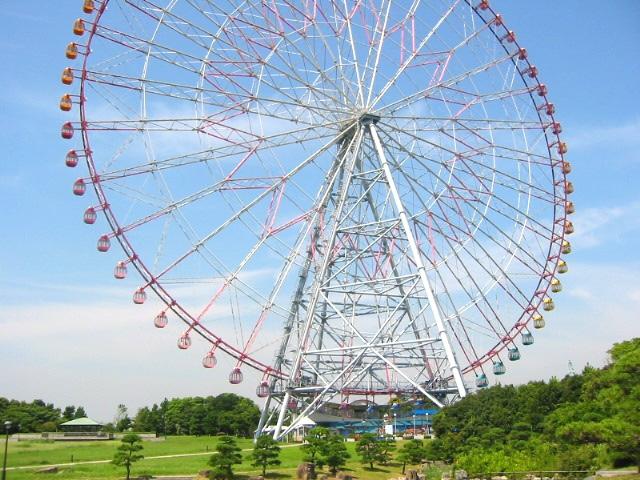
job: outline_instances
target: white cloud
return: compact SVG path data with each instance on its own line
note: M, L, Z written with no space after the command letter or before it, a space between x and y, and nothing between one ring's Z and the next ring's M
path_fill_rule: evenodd
M584 128L573 135L569 134L567 138L569 145L572 150L588 150L596 148L605 148L612 152L640 147L640 119L635 119L623 124L613 125L589 126ZM615 159L615 154L611 156Z
M200 361L210 346L195 335L191 349L182 351L177 348L176 340L184 330L184 325L172 318L164 330L154 329L152 322L158 307L151 301L142 306L133 305L127 296L117 302L110 295L97 298L95 303L62 302L37 305L12 306L3 308L2 325L3 334L0 338L0 359L6 368L0 369L0 384L4 385L2 396L25 400L40 398L62 407L69 404L83 405L91 416L106 421L111 419L117 404L125 403L133 414L139 407L161 401L165 396L214 395L228 390L251 397L261 377L247 369L244 370L246 380L238 386L228 384L227 377L235 363L220 352L216 369L203 369ZM230 334L228 325L218 329L219 333Z
M623 205L595 207L577 211L573 219L577 232L570 238L571 242L577 249L597 247L606 243L621 243L627 235L640 230L640 200Z
M515 365L507 365L508 371L502 383L519 383L535 379L547 379L553 376L562 377L569 372L568 364L570 360L578 373L587 364L598 367L603 365L607 359L606 351L615 343L640 336L640 292L639 288L640 263L630 261L627 265L580 263L570 263L570 272L563 277L564 291L556 296L557 310L545 315L548 324L542 331L534 330L535 345L521 349L524 357Z

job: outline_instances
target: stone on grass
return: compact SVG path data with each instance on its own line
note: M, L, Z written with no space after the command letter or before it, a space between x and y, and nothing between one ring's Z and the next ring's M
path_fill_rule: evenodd
M299 480L313 480L316 478L315 471L315 464L308 462L304 462L306 463L299 464L296 470L296 478Z
M48 467L42 468L37 470L37 473L44 473L53 474L58 473L59 470L58 467L52 466L54 467Z

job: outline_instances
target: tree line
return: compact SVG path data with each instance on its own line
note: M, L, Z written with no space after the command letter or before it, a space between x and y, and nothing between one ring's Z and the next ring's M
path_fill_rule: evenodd
M30 402L14 400L0 397L0 419L12 422L12 432L18 431L28 433L55 431L60 424L77 418L87 417L84 407L67 406L63 410L57 408L51 403L45 403L43 400L37 399Z
M442 410L434 419L435 440L429 444L429 458L452 462L471 473L543 470L593 470L605 466L640 465L640 338L613 345L609 353L611 361L602 369L588 367L580 374L567 376L561 380L553 379L548 382L532 382L519 386L496 386L479 391Z
M241 436L252 436L258 423L260 412L254 402L247 398L230 393L224 393L217 396L165 399L158 404L139 409L133 418L129 415L127 407L123 404L118 405L114 420L104 425L104 431L111 432L135 431L144 432L153 432L159 435L208 435L225 434ZM10 420L13 424L12 433L19 431L25 433L55 431L60 424L73 419L88 416L83 407L68 406L61 410L52 404L39 400L28 402L8 399L0 397L0 421Z
M224 393L217 396L176 398L170 400L164 399L161 403L139 409L131 423L131 427L136 431L154 432L158 434L175 435L207 435L226 434L240 436L252 436L257 426L261 412L254 402L247 398L230 393Z

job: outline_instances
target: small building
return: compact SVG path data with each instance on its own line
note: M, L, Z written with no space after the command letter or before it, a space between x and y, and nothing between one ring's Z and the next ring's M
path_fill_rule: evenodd
M65 436L69 435L86 436L96 436L102 429L104 425L88 417L83 417L75 419L63 423L58 426L59 431L63 432Z

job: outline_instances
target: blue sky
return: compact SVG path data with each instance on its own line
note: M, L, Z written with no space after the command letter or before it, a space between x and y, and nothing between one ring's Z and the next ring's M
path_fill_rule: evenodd
M0 396L28 400L39 397L62 406L73 403L84 405L91 416L109 421L118 403L126 403L132 410L168 396L216 394L233 388L226 382L226 368L222 366L220 377L199 367L200 352L179 352L174 346L175 335L159 335L150 324L155 312L131 305L131 292L137 285L135 278L116 284L111 273L118 254L99 255L94 248L98 232L82 223L82 214L89 200L72 196L70 188L78 173L64 167L64 155L69 146L58 136L61 123L67 118L56 106L65 89L58 79L67 62L63 50L72 37L71 24L82 13L80 0L63 0L56 2L5 2L1 15L0 54L4 66L0 136L5 156L0 168L0 203L3 207L0 264ZM550 0L531 2L492 0L492 5L501 12L539 69L563 125L573 171L576 234L572 240L574 252L568 259L570 274L563 278L565 289L546 328L537 338L535 349L504 377L507 383L565 375L569 360L579 369L587 362L600 366L611 343L640 335L640 52L640 1ZM236 390L249 395L258 380L250 379Z

